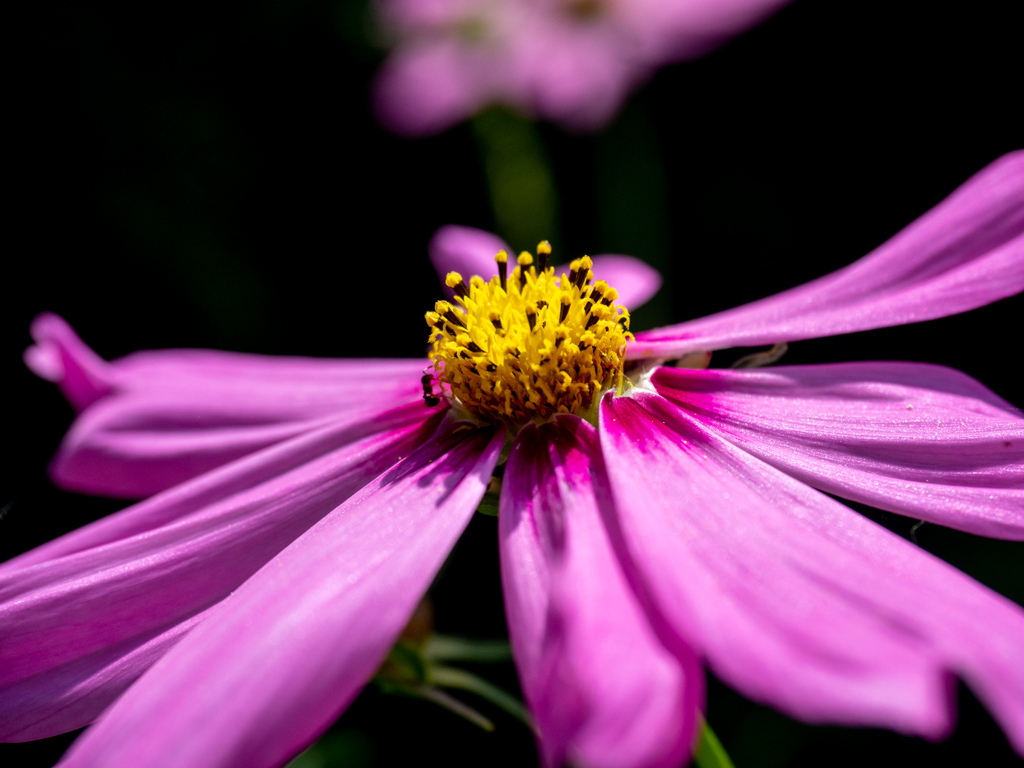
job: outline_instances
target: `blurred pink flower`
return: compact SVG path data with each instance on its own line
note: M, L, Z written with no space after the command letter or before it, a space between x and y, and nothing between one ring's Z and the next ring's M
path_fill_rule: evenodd
M514 437L502 480L499 521L501 565L513 651L547 765L670 766L687 760L702 699L702 663L744 694L812 722L874 725L939 739L952 728L951 680L960 676L989 708L1018 752L1024 755L1024 610L821 492L982 535L1024 540L1024 417L964 373L921 363L865 362L750 370L686 369L653 363L730 346L775 343L918 321L967 310L1024 291L1024 152L989 165L927 214L862 260L812 283L718 315L642 334L628 347L634 388L601 398L597 426L570 414L523 426ZM80 413L52 466L59 484L96 493L151 498L0 565L0 737L10 741L43 738L100 720L73 745L63 766L278 767L323 732L374 674L483 496L506 441L506 424L459 421L449 400L429 408L421 391L422 360L294 360L189 350L142 352L108 364L94 355L59 317L38 318L26 360L39 375L57 382ZM499 240L475 229L441 229L430 248L438 271L486 272ZM641 299L657 287L657 274L625 257L597 257L593 271L610 282L623 276L623 302Z
M379 75L376 89L378 113L386 126L401 134L425 134L443 130L490 104L501 104L550 119L572 129L595 129L609 121L630 91L652 75L664 63L698 57L772 13L788 0L378 0L378 16L395 49Z

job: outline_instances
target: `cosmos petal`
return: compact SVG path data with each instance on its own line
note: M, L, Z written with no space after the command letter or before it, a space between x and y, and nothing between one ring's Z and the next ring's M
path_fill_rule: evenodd
M676 357L695 351L772 344L929 320L966 311L1024 291L1024 150L1004 156L976 174L941 203L864 258L839 271L767 298L697 320L640 333L626 352L629 358Z
M225 465L53 540L0 564L0 578L16 570L131 537L171 524L198 511L298 468L306 463L375 434L398 430L425 420L432 415L419 398L414 402L394 408L382 409L365 416L342 415L328 424Z
M449 272L454 271L466 278L475 274L489 280L496 273L495 254L501 250L513 253L500 238L483 230L457 225L447 225L436 232L429 245L430 257L442 283ZM630 256L605 254L592 257L595 280L605 280L619 292L618 302L632 310L642 305L656 293L662 282L660 273L639 259ZM556 274L569 272L569 264L555 267ZM449 297L453 293L445 286L444 290Z
M277 768L327 728L378 668L485 492L504 440L503 431L468 430L446 424L422 446L333 511L246 582L132 686L71 749L61 764L69 768L102 765L106 768L149 768L153 766L192 766L196 768Z
M125 656L177 622L184 622L221 600L330 511L432 435L439 417L378 432L363 425L335 437L340 447L287 472L139 534L23 568L6 568L0 582L0 688L23 682L34 690L48 690L59 684L88 686L93 679L99 684L128 685L129 675L99 676L92 662L117 645ZM162 499L158 496L143 503L151 514ZM89 678L75 682L66 679L77 670ZM181 494L170 494L170 504L182 505ZM131 668L136 676L145 666Z
M504 592L513 650L525 694L539 725L546 765L577 764L592 768L674 766L684 762L694 741L697 709L702 705L703 677L692 651L678 642L672 653L659 641L618 562L603 521L611 502L595 429L584 420L564 415L552 423L522 428L513 445L503 479L499 524Z
M436 43L421 45L397 52L384 64L377 76L375 88L375 108L378 118L385 127L397 134L407 136L436 134L448 128L474 112L487 95L486 81L479 79L481 69L473 66L475 57L450 42L441 41Z
M1024 657L1019 650L1024 631L1024 610L948 565L851 510L728 443L660 396L641 392L634 398L605 399L601 412L601 435L611 481L624 539L641 581L672 628L707 659L712 671L746 695L807 721L880 726L933 738L941 738L952 727L951 672L960 676L989 708L1018 752L1024 755Z
M289 438L346 413L364 413L419 394L421 370L428 364L421 360L379 360L341 361L306 358L280 358L199 350L172 350L141 352L107 363L94 354L62 319L54 315L40 315L31 328L37 343L26 351L26 361L35 372L58 383L73 405L83 412L69 431L50 468L55 482L68 489L123 498L143 498L264 447Z
M496 272L495 254L503 250L513 255L510 248L497 236L480 229L458 225L447 225L437 229L428 246L429 256L447 296L453 296L452 291L444 285L446 275L453 271L462 275L465 280L474 275L479 275L488 281Z
M1024 540L1024 416L976 381L958 371L934 365L897 362L866 362L811 366L783 366L761 370L692 370L660 368L651 379L657 391L751 454L820 490L882 509L990 537Z
M45 738L75 730L91 723L147 669L209 613L209 608L187 619L108 647L0 688L0 742L19 742Z
M719 46L725 41L757 23L776 11L790 0L678 0L667 2L663 0L634 0L622 5L620 10L637 39L646 59L657 61L676 61L696 58Z
M602 25L595 25L588 30L577 24L552 24L549 19L547 24L533 26L532 34L524 35L517 41L523 59L529 63L529 76L533 85L531 96L531 111L544 115L572 130L592 131L605 125L612 119L633 86L648 74L649 66L637 59L633 45L614 30Z
M616 289L619 295L617 302L631 311L646 303L660 289L662 282L661 274L655 269L639 259L629 256L605 254L592 257L595 280L603 280ZM568 265L562 268L568 273Z

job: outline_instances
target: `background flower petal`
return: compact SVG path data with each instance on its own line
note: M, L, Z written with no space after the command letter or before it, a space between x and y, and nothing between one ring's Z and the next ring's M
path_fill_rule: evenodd
M722 44L726 40L762 20L790 0L633 0L615 8L640 44L646 59L656 63L695 58Z
M330 725L377 669L484 494L505 437L503 433L447 427L316 525L243 585L133 686L70 750L61 765L146 768L150 766L193 766L197 768L268 768L282 765Z
M390 130L401 135L411 136L435 134L444 130L472 114L490 95L489 78L481 78L480 64L484 65L484 75L494 63L488 55L479 55L454 41L438 41L423 45L411 46L392 55L379 72L375 87L375 107L379 120Z
M772 344L921 321L966 311L1024 291L1024 150L1002 157L972 177L941 203L871 253L846 268L780 294L700 319L637 334L637 342L629 346L627 357L675 357L692 351Z
M783 366L765 370L692 370L660 368L651 379L658 392L714 428L729 441L815 488L875 507L986 536L1024 540L1024 416L967 375L941 366L896 362L867 362L809 366Z
M746 695L808 721L879 726L939 739L952 727L952 672L963 678L1000 722L1016 750L1024 755L1024 657L1019 650L1024 631L1024 610L905 540L714 435L693 418L657 395L640 393L636 398L605 399L601 413L601 441L606 455L616 457L608 468L624 537L642 581L673 628L707 659L714 672Z
M84 345L67 324L55 315L42 315L32 325L37 344L25 353L32 369L56 381L75 406L85 410L69 431L50 468L55 482L68 489L123 498L143 498L264 447L285 440L345 414L358 415L421 395L420 375L428 363L424 360L321 360L310 358L281 358L201 350L171 350L140 352L106 364Z
M587 423L575 417L560 417L553 423L523 428L515 440L503 479L499 524L503 581L510 634L522 685L541 732L541 745L547 765L576 764L597 768L616 766L673 766L684 762L694 742L697 708L702 705L704 680L691 650L678 642L672 652L659 640L619 564L603 520L610 502L596 431Z
M317 521L432 435L437 418L380 432L361 425L339 439L340 447L285 473L184 515L187 499L173 493L144 502L137 514L153 516L176 509L177 515L163 525L108 543L21 568L6 567L0 583L0 687L18 684L21 695L49 706L42 694L62 685L78 696L98 686L92 701L101 701L110 686L124 688L154 660L153 652L137 652L154 641L166 649L159 636L223 599ZM81 711L83 719L70 727L85 725L100 711ZM132 510L121 516L130 523ZM63 718L53 726L67 726ZM22 711L19 722L31 714Z

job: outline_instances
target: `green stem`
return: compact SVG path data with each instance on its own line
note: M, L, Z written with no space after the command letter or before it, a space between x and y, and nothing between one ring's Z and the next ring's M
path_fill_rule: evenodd
M472 708L439 689L428 686L414 686L406 689L410 694L433 702L471 722L486 731L494 731L494 724L487 718Z
M482 158L496 224L499 232L514 248L531 250L543 239L557 241L557 191L541 138L534 123L507 110L492 107L472 119L472 130Z
M454 660L489 663L494 662L504 662L511 658L509 643L505 640L473 640L457 637L436 634L429 637L424 644L421 653L425 660L432 661L447 661Z
M705 720L701 718L701 730L700 739L694 759L695 764L700 768L734 768L733 764L721 743Z
M441 686L469 691L494 704L521 721L529 727L534 730L533 722L522 703L512 696L496 686L464 670L447 667L432 666L429 671L430 683Z

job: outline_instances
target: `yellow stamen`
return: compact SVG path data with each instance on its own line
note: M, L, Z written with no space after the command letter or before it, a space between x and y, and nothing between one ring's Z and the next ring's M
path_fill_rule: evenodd
M607 390L622 391L625 347L633 338L628 329L629 315L625 308L614 303L617 293L603 281L591 286L593 264L589 256L572 262L570 273L557 276L546 264L551 246L543 241L538 248L539 266L527 251L519 255L511 280L507 280L507 255L503 250L495 258L499 273L487 282L475 276L466 284L458 273L449 274L445 283L455 291L461 310L442 300L425 316L431 329L433 375L443 395L485 421L502 421L515 428L531 421L545 421L560 413L572 413L594 420L599 395Z
M537 247L538 267L538 272L545 272L548 266L548 257L551 253L551 244L545 240L539 243Z

